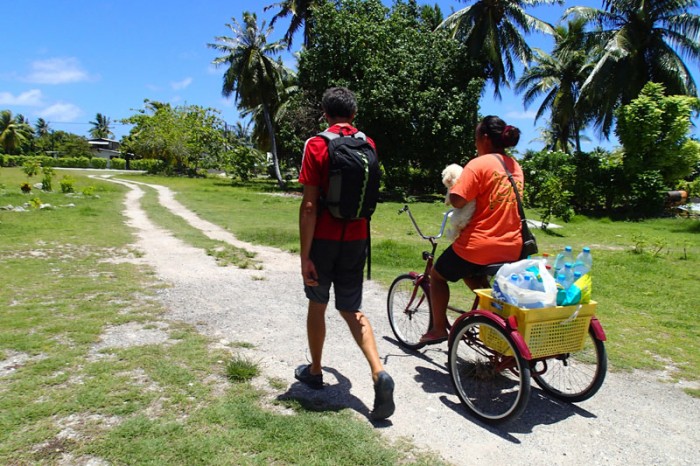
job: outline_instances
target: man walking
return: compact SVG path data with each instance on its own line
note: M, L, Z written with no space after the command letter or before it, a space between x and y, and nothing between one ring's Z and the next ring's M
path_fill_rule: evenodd
M328 193L329 181L329 153L327 140L319 135L306 141L299 180L303 187L303 196L299 213L301 271L308 300L307 335L312 364L299 366L295 372L295 378L312 388L319 389L323 387L322 356L326 332L325 313L329 300L330 288L333 284L336 308L344 319L370 366L375 392L374 408L370 415L372 420L382 420L391 416L395 409L393 398L394 382L384 369L379 357L373 330L367 317L360 311L363 291L363 270L365 265L368 236L367 219L362 218L351 220L336 218L320 202L322 197ZM323 95L322 106L325 118L329 124L328 132L348 136L359 132L351 124L357 111L357 104L353 93L348 88L336 87L327 90ZM368 137L368 141L374 148L374 143Z

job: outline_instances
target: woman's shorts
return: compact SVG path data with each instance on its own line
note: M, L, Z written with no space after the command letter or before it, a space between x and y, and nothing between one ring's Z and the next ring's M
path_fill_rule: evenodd
M330 288L333 284L336 309L342 311L356 311L361 309L363 286L363 272L366 260L367 240L345 241L320 240L314 239L312 245L310 256L318 274L318 286L312 287L305 285L304 290L307 298L312 301L327 304L330 297Z
M476 264L465 260L455 253L451 245L440 256L434 264L434 269L444 278L450 282L455 282L465 278L485 275L487 265Z

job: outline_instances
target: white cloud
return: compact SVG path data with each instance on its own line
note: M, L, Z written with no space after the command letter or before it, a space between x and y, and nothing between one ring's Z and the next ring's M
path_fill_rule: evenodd
M187 88L193 81L192 77L188 77L178 82L172 82L171 85L172 89L177 90L179 90Z
M31 65L32 70L25 80L30 82L44 84L61 84L85 81L89 79L87 72L83 70L77 58L68 58L56 58L34 61Z
M52 120L58 122L71 122L78 118L83 112L79 107L73 104L59 102L48 107L36 113L40 116L48 120Z
M506 114L506 119L534 120L536 116L536 111L511 111Z
M0 105L23 106L39 106L43 105L42 101L43 97L41 90L37 89L33 89L14 96L14 95L8 92L0 92Z

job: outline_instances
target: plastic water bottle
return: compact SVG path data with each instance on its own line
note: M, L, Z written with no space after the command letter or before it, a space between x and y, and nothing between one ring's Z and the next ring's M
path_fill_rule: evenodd
M557 276L567 262L574 263L574 258L571 246L566 246L563 251L558 254L555 260L553 268L555 276Z
M562 284L565 290L569 288L574 282L574 276L573 267L572 263L568 262L564 264L563 271L561 272L564 276L564 281Z
M522 285L521 283L521 288L525 289L532 290L534 289L533 284L533 278L531 274L527 273L525 273L522 278L523 278Z
M517 297L510 293L502 293L502 298L506 303L518 306L518 302ZM516 287L520 287L520 278L518 274L513 273L509 278L509 282L512 286Z
M556 276L557 291L556 302L557 305L562 305L566 297L566 277L562 272Z
M544 261L546 270L551 271L552 267L551 258L549 254L547 253L542 253L542 258Z
M579 271L583 275L591 271L592 265L592 256L589 247L584 247L581 253L579 253L574 264L574 271Z

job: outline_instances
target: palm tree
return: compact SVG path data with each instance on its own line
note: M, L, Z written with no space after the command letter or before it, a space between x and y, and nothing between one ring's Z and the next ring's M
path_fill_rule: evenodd
M27 123L22 115L18 115L14 119L10 110L3 110L0 114L0 145L6 154L15 154L20 148L31 140L33 133L31 126Z
M40 138L42 138L50 134L50 128L48 123L45 119L41 118L38 118L35 124L35 131L36 135Z
M303 43L306 48L311 40L313 25L313 9L321 4L325 3L325 0L285 0L265 7L264 12L275 7L279 7L280 11L275 14L269 24L272 28L277 20L291 15L291 21L288 29L283 38L287 44L287 48L291 50L292 41L293 37L304 24L303 37Z
M700 62L700 16L691 13L690 9L698 6L698 0L603 0L603 10L586 7L571 7L564 14L582 18L596 26L596 30L591 33L601 48L600 57L582 88L583 101L599 109L595 116L595 123L607 137L611 130L615 109L630 102L637 97L646 83L651 81L663 84L669 95L697 95L697 88L689 70L682 57Z
M272 59L273 55L283 50L285 45L283 41L268 43L267 39L273 28L265 28L265 22L258 28L257 17L254 13L243 12L243 27L233 18L231 24L225 24L233 32L233 37L220 36L215 38L217 43L207 44L211 48L216 49L224 54L211 62L217 66L227 65L223 81L222 94L227 97L233 94L240 108L248 110L261 106L269 136L275 175L281 188L285 186L280 172L271 107L275 104L281 84L282 67L281 63Z
M567 27L557 26L554 30L555 45L551 56L536 48L534 58L535 66L526 68L516 84L516 91L525 93L523 98L524 106L528 106L537 98L544 94L544 98L536 114L535 121L544 115L548 109L551 113L549 121L550 149L560 149L570 154L570 141L574 140L575 150L580 152L580 132L585 119L585 114L583 105L577 106L581 88L592 66L587 50L584 19L576 19L569 22Z
M236 139L242 144L248 146L252 146L251 133L251 129L252 123L250 120L244 121L246 122L237 121L233 128L233 134Z
M100 113L96 113L96 120L89 123L93 125L89 132L91 137L96 139L101 138L108 139L106 138L114 137L114 133L110 130L111 120Z
M524 8L555 3L561 4L564 0L478 0L473 4L454 13L444 20L440 26L448 29L452 35L466 46L468 55L482 64L484 72L483 77L492 81L495 96L500 98L500 87L515 79L515 58L525 65L532 60L532 51L519 31L528 34L534 30L549 34L553 33L553 26L526 13Z

